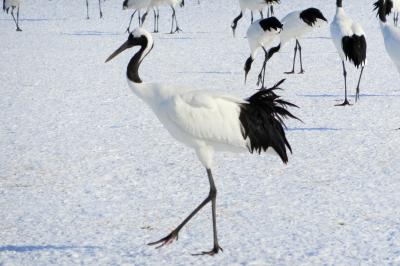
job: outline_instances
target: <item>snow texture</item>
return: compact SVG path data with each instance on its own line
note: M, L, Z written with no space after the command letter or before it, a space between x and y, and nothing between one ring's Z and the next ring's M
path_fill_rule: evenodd
M294 150L286 166L276 155L216 154L214 173L218 190L217 205L219 240L224 252L212 257L190 255L212 247L211 207L207 206L181 231L177 242L157 250L145 244L166 235L207 196L209 187L206 173L191 150L172 139L147 106L132 94L126 82L126 66L134 51L126 52L105 65L104 60L127 39L125 31L131 11L122 11L122 1L105 1L103 7L104 19L98 19L97 1L91 0L90 20L86 20L86 1L36 0L21 3L20 24L23 32L16 32L11 16L3 13L0 19L0 265L278 265L400 265L400 156L397 150L400 142L400 76L385 50L377 18L372 12L372 1L359 0L343 1L346 12L365 29L368 46L368 61L361 86L361 100L353 106L335 107L344 97L341 63L330 37L328 24L301 39L305 74L287 76L282 73L291 69L294 41L269 61L266 81L269 86L286 77L282 97L302 107L291 111L305 122L288 120L287 137ZM169 35L171 9L163 8L160 12L160 33L154 35L155 47L140 69L143 80L186 84L199 89L215 90L243 97L253 94L263 55L259 53L245 86L243 66L250 53L245 35L250 19L248 11L238 25L234 39L229 25L240 12L237 0L200 0L187 0L184 9L177 8L178 21L183 33ZM283 0L275 10L279 19L294 10L316 6L331 21L335 12L335 1L317 0ZM358 71L348 64L349 91L353 104ZM144 27L153 30L151 13Z

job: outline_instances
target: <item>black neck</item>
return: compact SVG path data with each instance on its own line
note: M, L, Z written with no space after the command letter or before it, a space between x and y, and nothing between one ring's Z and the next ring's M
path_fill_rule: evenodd
M381 8L379 8L378 12L380 20L384 23L386 22L386 18L387 2L389 1L383 1L383 4Z
M336 4L338 8L339 7L342 7L342 0L337 0Z
M139 51L133 56L128 65L127 70L127 75L128 79L135 83L142 83L142 81L138 73L140 65L144 58L150 51L148 51L144 56L143 54L145 51L148 45L148 43L147 39L143 37L140 41L141 41L140 45L141 47Z

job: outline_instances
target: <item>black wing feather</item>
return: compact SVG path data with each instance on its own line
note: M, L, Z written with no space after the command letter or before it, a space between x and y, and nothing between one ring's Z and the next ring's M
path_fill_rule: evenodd
M327 19L325 18L320 10L316 8L309 8L304 10L300 13L300 19L301 19L308 25L312 27L317 21L318 18L327 22Z
M291 147L286 137L284 129L286 127L283 121L286 118L291 118L298 119L286 109L287 106L296 107L298 106L281 99L274 91L280 89L278 88L284 81L283 79L273 87L269 89L262 89L247 99L248 103L244 104L241 104L241 110L239 118L242 126L242 135L245 139L249 138L249 144L248 148L251 153L255 151L259 153L266 150L271 147L276 151L284 163L288 163L288 158L286 150L287 147L291 153L292 151Z
M365 63L366 57L367 45L366 40L364 35L359 36L354 34L354 35L350 36L346 36L342 38L342 45L344 53L346 57L349 61L354 63L354 64L357 68Z

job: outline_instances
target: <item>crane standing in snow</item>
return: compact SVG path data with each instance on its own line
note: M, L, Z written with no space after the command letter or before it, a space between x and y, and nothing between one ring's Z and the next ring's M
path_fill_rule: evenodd
M298 39L298 38L320 26L322 23L327 22L327 20L319 9L313 8L303 9L305 10L294 11L285 16L281 21L283 25L282 31L280 35L281 44L280 48L282 49L290 40L295 39L296 41L294 50L293 65L292 70L284 73L289 74L293 74L294 72L296 59L297 49L299 52L300 66L300 70L299 74L303 74L304 72L302 61L302 48Z
M342 5L342 0L337 0L336 7L337 5L336 14L330 28L333 42L342 61L343 72L345 84L345 99L343 103L336 106L341 106L350 105L350 104L347 98L347 74L345 64L346 60L350 61L357 68L361 67L360 74L356 90L356 102L359 98L360 84L364 68L366 64L366 59L367 45L364 32L362 28L358 23L354 23L351 18L348 17L345 12Z
M380 20L380 25L382 33L384 40L386 50L388 54L391 59L395 64L400 75L400 29L396 27L392 26L387 23L386 16L388 13L389 15L393 7L390 2L391 1L385 0L379 0L375 4L375 9L379 10L377 14Z
M127 73L128 83L133 92L148 105L171 135L179 141L194 149L201 163L205 167L210 185L210 191L206 198L180 225L164 238L149 244L163 246L176 240L181 229L198 211L211 201L212 207L213 239L213 247L211 251L201 253L198 255L213 255L222 250L218 242L216 220L216 200L217 192L212 173L213 155L215 151L221 151L240 152L245 151L256 152L269 151L279 156L284 163L288 163L287 149L292 150L285 135L283 119L288 117L295 118L285 107L294 105L283 100L274 92L283 81L279 82L273 88L260 90L249 98L245 100L230 95L206 91L195 91L177 86L157 83L143 83L138 72L140 66L144 59L153 48L153 40L151 34L144 29L138 28L131 33L124 44L108 57L106 63L125 50L137 46L141 47L132 58L127 67Z
M20 8L21 0L3 0L3 11L7 13L11 10L11 12L10 12L16 25L16 31L22 31L19 26L19 12ZM17 9L17 18L15 18L14 14L14 10Z
M153 9L155 21L154 19L155 26L154 27L154 32L158 32L159 13L159 9L158 9L160 6L167 5L171 8L172 12L172 20L170 34L181 31L181 29L179 28L176 16L176 12L175 8L179 3L180 7L184 7L184 0L151 0L151 1L145 13L142 17L142 24L143 24L150 9ZM174 21L175 23L175 30L174 27Z
M278 37L282 29L282 24L278 19L274 17L269 18L261 19L256 21L250 25L247 31L246 35L248 40L251 53L245 63L244 69L245 73L245 82L246 82L248 74L251 68L253 62L259 49L262 48L265 53L265 57L263 65L258 77L257 85L260 85L261 82L264 89L265 81L266 63L272 56L275 51L279 50L279 46L270 49L268 53L266 50L275 39L277 37Z

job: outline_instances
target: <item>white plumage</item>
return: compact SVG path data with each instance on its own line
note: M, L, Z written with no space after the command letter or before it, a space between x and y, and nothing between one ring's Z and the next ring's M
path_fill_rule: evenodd
M3 0L3 11L7 13L10 11L11 14L16 25L16 31L22 31L19 26L19 15L20 5L22 1L20 0ZM14 11L16 8L17 10L17 18L15 18Z
M107 62L123 51L134 46L140 46L140 50L133 56L128 65L127 70L128 83L133 92L151 108L160 121L172 136L179 141L194 149L200 161L206 169L210 184L210 192L207 198L174 230L170 234L156 242L150 243L150 245L160 244L160 246L170 243L176 239L181 228L205 205L211 200L212 204L214 245L212 251L200 253L212 255L222 250L218 243L216 224L216 190L211 171L214 151L223 151L238 152L247 151L254 152L269 151L280 156L281 160L286 163L288 159L286 149L291 149L284 132L282 119L286 117L296 118L288 112L284 107L293 105L281 99L273 92L283 81L277 84L274 88L261 90L246 100L225 94L207 91L194 91L189 88L184 88L173 85L154 83L143 83L138 72L140 64L153 47L153 40L151 34L140 28L133 31L129 36L127 41L108 58Z
M360 84L364 68L367 62L366 59L367 44L365 38L365 34L360 24L353 22L351 18L347 16L342 6L342 0L337 0L337 7L334 19L331 24L330 28L332 39L342 62L343 72L345 84L345 99L343 103L337 106L344 106L350 104L347 98L347 74L345 66L345 60L351 63L357 68L361 67L361 70L356 90L356 100L359 98Z
M390 5L387 4L390 2L383 0L379 0L374 4L376 9L378 9L378 15L380 19L380 26L384 40L386 50L389 56L396 66L400 75L400 29L389 24L386 19L386 15L390 13L392 10Z

